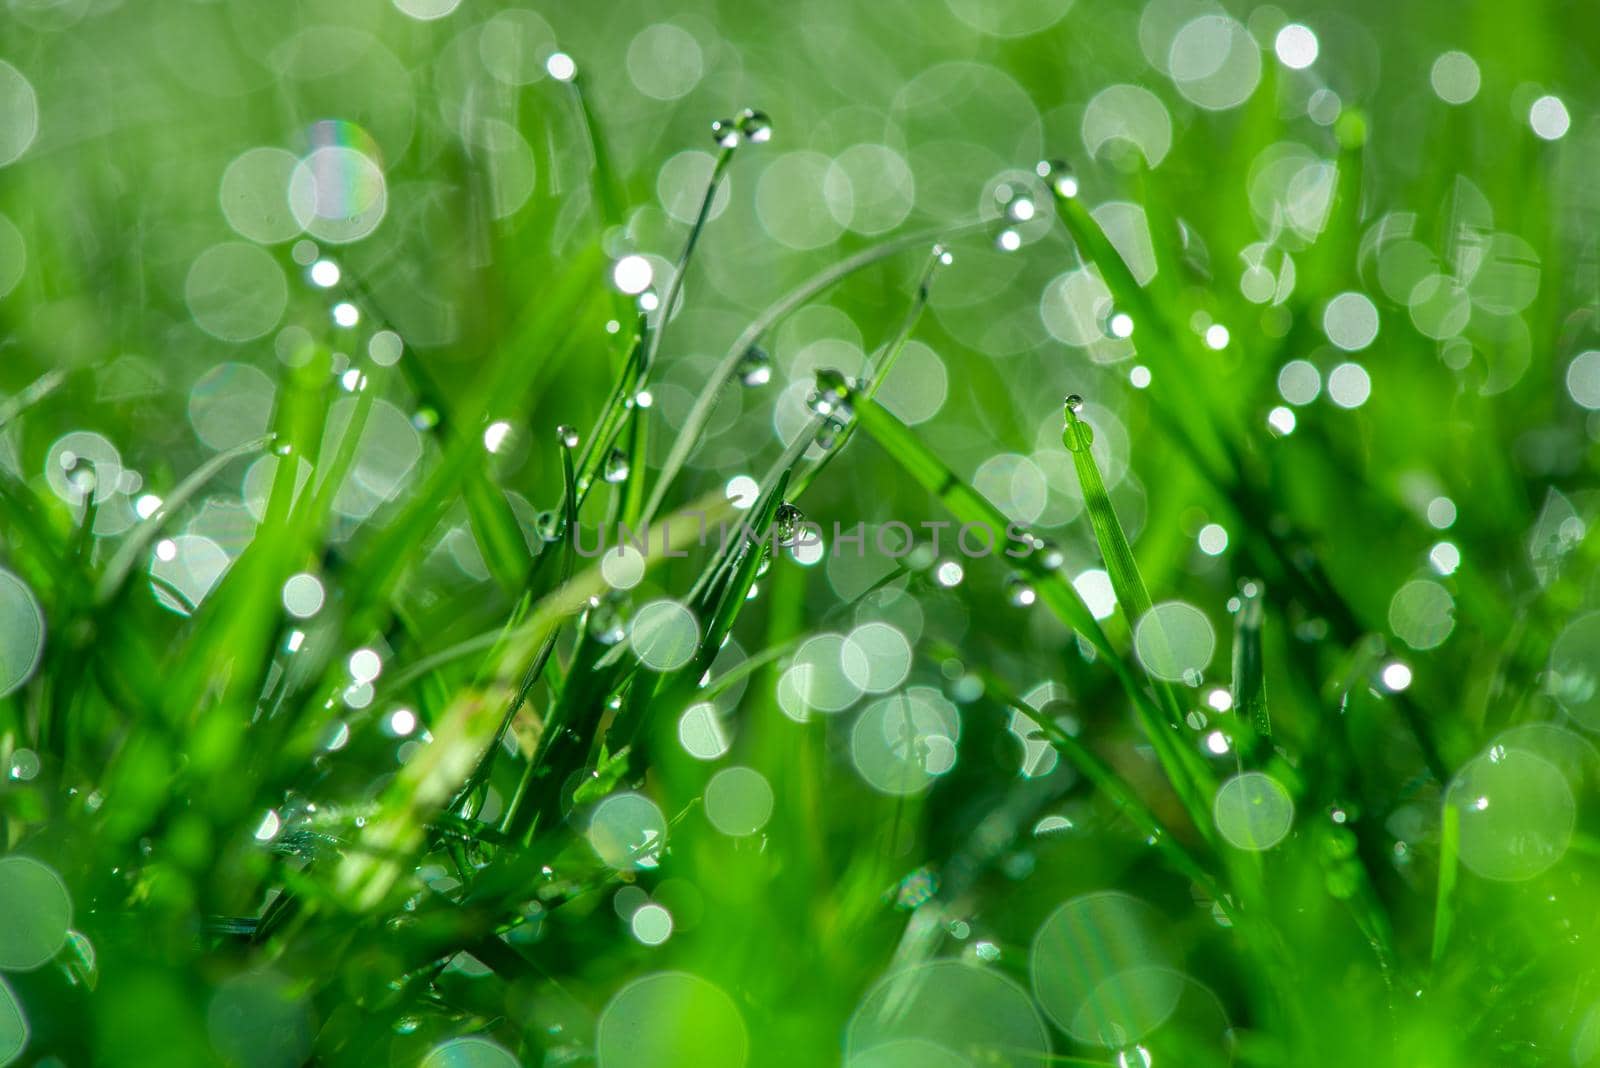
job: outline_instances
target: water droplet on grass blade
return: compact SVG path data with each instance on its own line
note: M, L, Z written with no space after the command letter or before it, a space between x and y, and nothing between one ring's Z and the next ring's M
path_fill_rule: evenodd
M795 541L804 520L804 514L798 507L788 502L784 502L776 509L773 522L774 533L780 543L788 545Z
M565 519L562 514L552 510L546 510L539 513L535 520L535 530L541 539L548 543L557 541L561 538L565 528Z
M1048 182L1052 190L1061 197L1070 199L1078 195L1079 187L1077 179L1069 164L1062 160L1042 160L1035 166L1035 171L1038 176Z
M1116 1062L1117 1068L1152 1068L1153 1062L1152 1055L1148 1049L1140 1045L1136 1045L1118 1052Z
M718 119L711 122L711 132L715 143L726 150L739 146L741 136L738 125L733 119Z
M1036 591L1021 574L1013 573L1006 578L1005 582L1007 598L1012 606L1025 607L1034 604L1037 598Z
M603 475L604 480L609 483L621 483L627 479L631 470L629 458L621 449L613 448L608 455L604 466Z
M1049 571L1056 571L1065 564L1065 556L1061 549L1055 543L1045 539L1036 539L1034 558L1040 568Z
M613 600L605 599L592 604L585 616L588 633L600 644L608 646L615 645L626 636L626 631L620 615Z
M580 438L576 429L568 425L563 424L556 428L556 436L561 445L569 449L577 448L580 442Z
M771 120L765 113L754 109L745 109L739 121L739 132L746 141L756 144L765 143L771 140L773 132Z
M575 62L569 54L558 51L551 53L546 62L546 69L550 76L558 81L565 82L572 82L578 73Z
M826 368L816 371L817 388L807 399L808 406L817 415L834 417L838 420L847 421L852 415L849 404L849 384L843 373L833 368Z
M765 385L771 380L772 374L771 358L767 351L759 346L753 344L741 356L736 366L736 372L745 387L757 387Z
M513 435L514 429L510 423L502 419L491 423L485 429L482 440L486 450L491 453L499 453L506 448Z

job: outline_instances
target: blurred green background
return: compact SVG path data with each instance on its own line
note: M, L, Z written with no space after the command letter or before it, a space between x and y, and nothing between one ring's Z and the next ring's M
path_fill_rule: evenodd
M749 1065L1600 1064L1600 978L1594 966L1600 640L1594 473L1600 422L1595 15L1580 4L1226 6L1193 0L734 4L5 0L0 29L0 757L0 1064ZM696 598L716 585L711 543L678 560L574 561L561 532L571 458L587 529L709 500L749 504L789 448L822 467L797 504L829 540L821 554L779 552L729 608L727 646ZM1080 394L1095 461L1162 625L1144 640L1062 429L1066 394ZM933 494L908 444L842 415L811 447L817 370L870 378L894 355L875 399L954 474ZM933 544L922 522L963 518L951 486L968 487L1047 541L1025 565ZM1077 592L1106 642L1053 612L1046 571ZM772 133L719 147L711 123L761 110ZM885 552L876 532L897 521L916 530L916 552ZM1153 738L1142 713L1170 699L1178 715ZM526 700L501 737L494 730L532 664ZM867 523L865 552L831 535Z

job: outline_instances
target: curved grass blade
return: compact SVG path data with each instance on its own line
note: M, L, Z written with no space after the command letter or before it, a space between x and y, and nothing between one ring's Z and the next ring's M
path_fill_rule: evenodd
M219 472L235 459L260 450L273 440L273 435L268 434L216 454L203 463L173 489L151 515L139 523L122 543L107 565L95 590L94 599L96 604L104 605L117 595L137 561L164 527L167 521L178 511Z
M1191 380L1191 367L1201 365L1185 357L1193 355L1193 346L1188 344L1186 336L1176 329L1146 289L1142 288L1110 239L1076 195L1065 195L1056 183L1051 183L1056 212L1083 257L1097 269L1117 305L1133 317L1140 352L1161 376L1177 384L1184 395L1197 395ZM1231 479L1236 466L1230 453L1215 427L1204 418L1198 405L1179 405L1173 413L1208 467Z
M1068 398L1064 406L1065 424L1062 441L1071 455L1083 495L1088 516L1118 601L1122 605L1131 629L1151 609L1152 603L1128 541L1117 517L1092 452L1093 430L1077 416L1082 402L1075 396Z
M497 584L504 590L513 594L522 587L529 573L531 562L527 541L506 497L492 482L480 466L470 471L463 488L469 523L481 556Z
M642 372L647 330L641 319L640 334L632 346L610 394L588 437L577 466L576 484L581 506L596 479L601 476L606 460L630 414L636 410L632 400Z
M1259 580L1246 580L1240 587L1240 609L1236 615L1232 667L1233 674L1232 683L1233 710L1249 723L1258 738L1271 741L1271 723L1265 690L1262 630L1264 607Z
M1065 401L1063 442L1072 456L1089 519L1117 599L1131 630L1135 630L1153 604L1092 452L1093 429L1077 416L1081 401L1075 394ZM1149 720L1144 727L1180 795L1196 801L1196 795L1209 796L1213 779L1195 752L1175 739L1184 722L1183 706L1173 685L1147 671L1163 720ZM1202 806L1192 813L1198 825L1210 830L1209 812Z
M490 744L486 747L473 772L462 786L449 807L453 809L472 795L489 776L495 758L508 731L546 667L555 647L559 629L553 628L539 646L528 666L516 691L508 703ZM577 494L572 449L563 440L560 444L564 480L563 519L560 554L561 558L558 583L565 584L571 577L575 562L575 541L578 518Z
M1217 881L1173 836L1149 808L1139 799L1132 786L1075 737L1011 692L990 671L980 671L986 690L992 698L1030 720L1062 756L1124 812L1142 835L1149 839L1175 869L1203 888L1231 919L1238 922L1234 904Z
M1436 969L1442 961L1454 920L1454 892L1458 872L1457 863L1460 835L1460 811L1456 805L1444 804L1442 811L1434 924L1430 959L1431 967Z
M571 96L591 152L596 178L595 186L600 206L602 228L621 224L627 201L619 173L613 164L596 115L590 104L585 88L587 79L583 71L578 70L568 82Z
M882 350L882 356L867 373L862 391L869 400L874 397L893 368L928 304L933 276L949 255L942 245L935 244L920 277L911 302L897 330ZM848 423L838 433L838 439L824 454L806 468L795 481L793 497L798 498L842 450L854 434L854 423Z
M732 378L743 355L779 321L812 299L854 273L908 249L937 240L942 236L953 236L988 227L987 222L974 222L901 237L861 251L825 269L791 290L765 309L742 331L714 368L693 404L663 465L643 512L643 521L648 522L660 509L671 484L686 462L690 453L701 438L719 392Z
M546 300L531 301L522 321L511 332L499 354L488 362L489 369L474 385L467 399L457 406L452 419L455 428L442 457L398 515L376 536L351 572L361 577L359 588L350 592L352 603L363 609L377 602L412 558L412 548L434 530L470 465L481 462L483 451L476 431L496 403L524 395L541 373L555 366L585 320L584 309L599 294L599 249L591 246L576 254ZM543 358L532 358L529 349L540 348Z
M1115 666L1123 663L1100 626L1075 590L1058 571L1045 567L1031 545L1012 535L1021 532L994 505L958 477L921 442L912 431L873 399L850 394L842 379L830 380L828 387L846 393L857 424L883 447L908 475L933 494L962 522L982 525L995 532L1006 532L1006 553L1018 567L1031 572L1038 598Z
M989 530L1006 531L1006 554L1019 569L1027 573L1039 601L1085 639L1112 668L1131 701L1172 784L1200 832L1209 838L1213 832L1208 805L1210 777L1196 755L1178 741L1174 699L1169 692L1158 709L1065 576L1045 563L1042 554L1032 550L1037 538L1015 525L927 449L913 432L875 401L864 397L849 397L857 421L913 479L933 493L961 522L987 525ZM833 390L846 390L841 376L827 383Z
M642 377L647 381L655 362L668 318L673 314L682 291L684 277L691 257L709 218L714 201L737 146L723 148L717 158L695 219L690 228L659 307L659 313L654 328L649 331L641 371Z
M355 847L342 859L333 877L338 896L357 911L366 911L385 901L423 841L433 817L451 799L476 766L485 747L491 743L505 707L529 661L560 624L583 610L591 598L603 595L609 588L597 565L584 570L542 598L510 637L485 683L459 692L433 726L434 741L397 772ZM732 507L720 491L669 517L665 525L665 544L683 550L697 541L704 515L725 518ZM666 556L648 555L645 566L653 566Z
M59 368L55 368L40 376L17 393L0 402L0 430L30 408L53 393L65 380L67 376L65 371Z

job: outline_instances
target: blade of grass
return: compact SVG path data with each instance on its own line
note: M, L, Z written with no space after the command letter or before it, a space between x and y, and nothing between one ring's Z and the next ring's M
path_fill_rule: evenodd
M1233 708L1236 714L1249 723L1258 738L1270 742L1272 729L1265 688L1262 631L1264 609L1259 580L1246 580L1240 587L1240 608L1236 614L1232 668L1232 688Z
M454 430L440 459L396 517L367 544L351 570L361 581L349 593L355 615L363 614L379 603L411 560L414 547L432 531L453 499L467 468L484 460L479 428L493 408L510 398L523 396L543 374L557 365L585 319L583 311L598 295L600 256L598 247L591 246L576 254L545 299L530 301L524 315L462 403L458 404L451 420ZM532 359L527 351L537 346L543 350L543 359Z
M1127 263L1076 194L1066 196L1058 183L1050 183L1056 211L1083 258L1095 266L1118 307L1126 310L1135 323L1135 344L1156 373L1176 384L1178 393L1185 396L1198 396L1190 369L1201 365L1193 344L1169 322L1148 291L1138 283ZM1173 415L1209 465L1231 479L1235 467L1228 449L1200 405L1178 405Z
M210 457L174 488L151 515L142 520L124 539L106 566L96 587L94 598L96 604L105 605L117 595L138 560L172 517L217 474L235 459L259 451L272 441L273 435L268 434L240 444Z
M656 322L649 332L641 370L641 378L647 382L655 364L665 327L671 315L675 314L677 302L681 294L686 271L696 246L708 221L715 198L737 146L723 147L717 157L694 221L691 225L660 304Z
M30 408L57 390L66 380L67 372L60 368L54 368L36 379L17 393L0 402L0 429L2 429Z
M1430 964L1435 971L1442 961L1454 920L1454 891L1458 873L1457 864L1460 834L1460 812L1456 806L1447 804L1442 807L1441 819L1438 874Z
M1064 574L1044 565L1030 543L1012 541L1006 552L1027 573L1039 600L1082 637L1109 663L1136 708L1177 792L1203 834L1211 835L1209 811L1199 786L1209 777L1197 774L1196 758L1173 740L1173 730L1163 725L1163 717ZM1020 529L935 457L905 425L872 399L851 396L850 401L857 423L889 453L912 478L931 492L963 523L974 523L1010 533ZM829 383L830 388L848 391L840 378Z
M598 565L584 570L540 600L508 642L488 683L459 692L433 730L434 740L401 769L381 799L379 810L363 829L357 849L344 857L333 876L338 897L358 912L372 909L387 899L411 857L425 839L427 825L476 766L527 663L559 625L609 589ZM683 551L699 539L703 515L726 516L732 507L719 491L666 520L665 545ZM646 556L647 569L666 558L666 553Z
M852 274L908 249L934 242L942 236L953 236L988 227L988 222L973 222L901 237L861 251L825 269L785 294L755 317L729 347L711 373L678 431L674 444L662 466L643 512L643 519L646 523L660 510L670 486L686 462L710 418L719 392L731 380L744 354L777 323L794 311Z
M1151 599L1092 452L1093 429L1078 417L1081 400L1075 395L1065 399L1063 441L1073 459L1087 513L1118 603L1122 606L1130 631L1134 634L1152 608ZM1199 756L1180 739L1184 723L1183 705L1173 684L1146 670L1164 719L1145 723L1147 735L1180 796L1195 803L1213 793L1214 779ZM1201 804L1190 813L1207 835L1211 826L1209 809Z
M1078 739L1015 695L991 671L981 670L986 690L996 701L1021 714L1035 724L1054 748L1087 779L1105 794L1155 846L1174 868L1204 890L1234 923L1239 921L1234 904L1217 881L1173 836L1148 807L1138 797L1131 786Z
M927 306L933 276L949 255L942 246L935 244L915 289L913 298L898 328L881 351L882 355L864 377L863 395L869 399L874 398L898 359ZM848 422L838 433L836 442L805 469L795 481L793 497L798 498L844 448L854 433L855 425Z

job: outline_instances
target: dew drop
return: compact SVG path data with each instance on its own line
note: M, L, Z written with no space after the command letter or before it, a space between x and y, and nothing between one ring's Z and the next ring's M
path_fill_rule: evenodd
M1080 412L1083 408L1084 403L1081 395L1075 394L1070 394L1065 399L1065 405L1067 409L1075 413Z
M589 634L599 643L606 646L615 646L626 636L625 628L620 615L615 606L609 599L594 605L589 609L586 618L586 624Z
M736 371L743 385L747 387L757 387L765 385L771 380L772 368L770 356L764 349L756 345L751 345L739 359Z
M620 483L628 478L630 471L630 464L627 454L618 448L613 448L607 457L603 472L603 479L609 483Z
M1037 213L1037 209L1032 198L1025 196L1016 196L1006 206L1006 212L1009 218L1018 222L1026 222L1033 219Z
M1060 569L1064 565L1065 557L1059 546L1050 541L1041 539L1035 542L1036 558L1039 565L1046 570L1053 571Z
M575 448L579 445L580 438L576 430L569 425L564 424L557 427L556 434L559 441L563 446L570 449Z
M712 121L711 130L714 141L720 147L727 149L735 148L740 142L740 131L737 123L731 119L720 119Z
M1077 179L1070 166L1064 160L1041 160L1034 169L1040 178L1046 180L1056 194L1064 198L1073 198L1078 194L1079 188Z
M746 141L756 144L765 143L771 140L773 131L771 120L765 113L754 109L745 109L740 118L738 130Z
M93 463L81 458L73 461L66 474L66 482L79 499L85 498L96 491L97 479Z
M1007 598L1010 604L1020 607L1025 607L1034 604L1037 598L1036 591L1021 574L1013 573L1006 578L1005 583Z
M558 81L565 82L571 82L576 78L577 72L576 62L566 53L557 51L551 54L547 59L546 68L550 76Z
M821 369L816 374L817 388L808 398L808 406L817 415L832 418L837 421L846 421L852 416L848 399L849 387L843 374L835 369Z
M779 543L789 543L795 540L805 516L798 507L788 502L783 502L777 509L774 516L773 527Z
M1117 1068L1151 1068L1153 1061L1149 1050L1141 1045L1135 1045L1118 1052L1116 1062Z
M557 511L547 510L539 513L535 521L535 528L540 537L547 542L555 542L561 538L564 527L563 517Z

